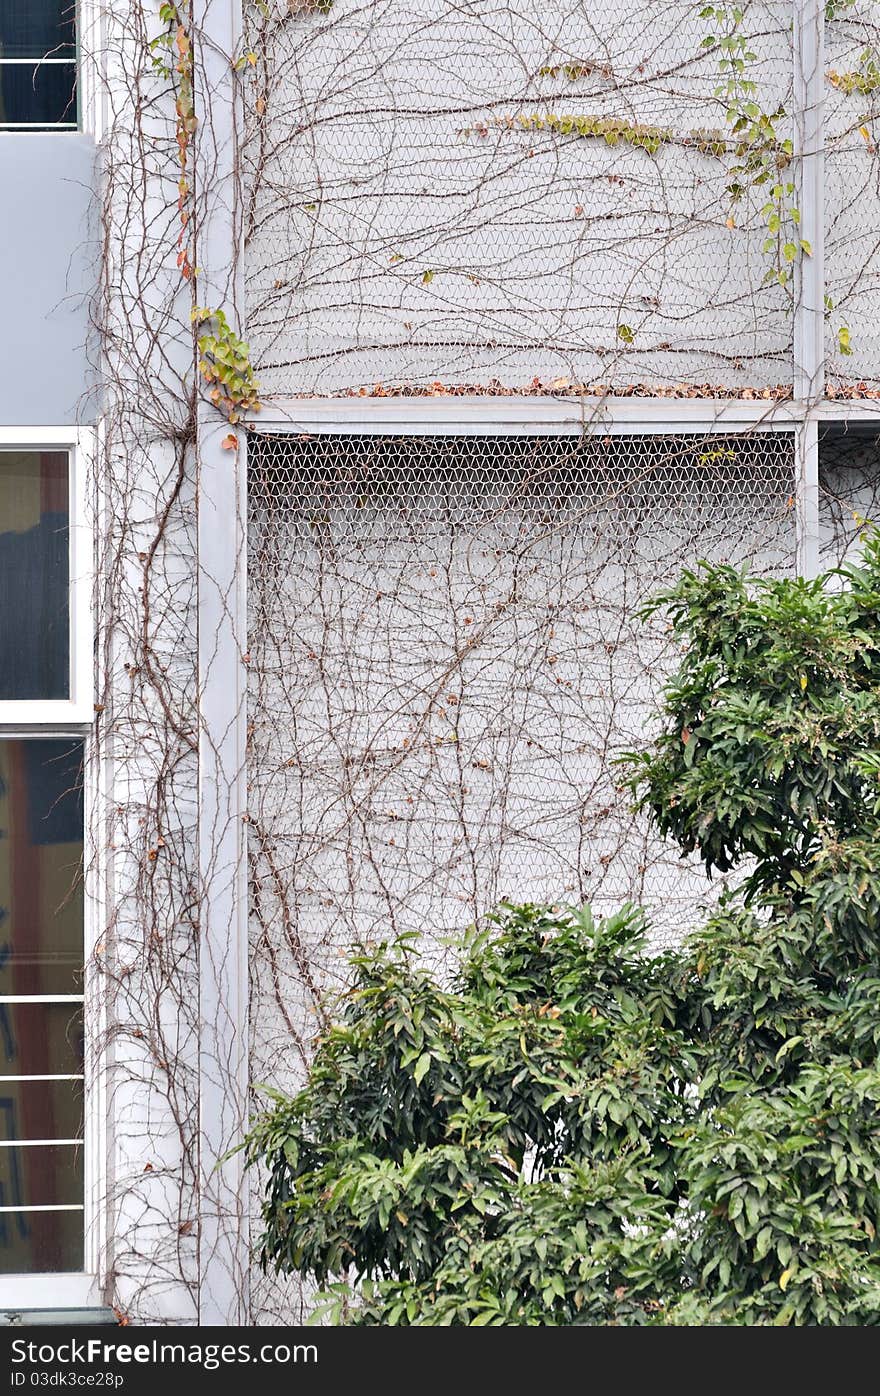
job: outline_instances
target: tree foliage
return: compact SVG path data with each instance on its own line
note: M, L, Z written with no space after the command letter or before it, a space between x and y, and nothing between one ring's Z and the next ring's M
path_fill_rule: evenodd
M643 914L633 906L600 920L587 908L502 906L487 929L470 935L444 984L422 965L412 938L362 949L354 960L354 982L318 1047L307 1086L292 1099L276 1095L248 1138L249 1157L268 1168L263 1263L317 1279L330 1318L364 1324L874 1324L880 1311L880 1075L876 1063L880 1028L880 540L872 535L858 564L815 580L753 580L727 566L700 566L651 605L666 612L682 645L681 668L666 690L658 735L646 751L628 757L630 787L664 833L733 881L703 926L673 953L648 954Z

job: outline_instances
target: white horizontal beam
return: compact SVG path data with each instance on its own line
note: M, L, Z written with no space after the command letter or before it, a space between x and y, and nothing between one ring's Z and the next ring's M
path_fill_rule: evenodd
M45 994L23 995L0 995L0 1004L33 1003L43 1004L62 1003L72 1003L83 1004L85 995L81 994Z
M84 1141L80 1138L59 1138L57 1139L42 1139L26 1140L22 1139L0 1140L0 1148L39 1147L72 1146L80 1146Z
M20 729L28 728L42 736L49 736L48 728L58 730L71 737L82 736L91 728L95 719L94 703L62 700L2 700L0 704L0 723L3 727L3 735L9 735L9 728ZM85 648L85 652L88 658L91 649Z
M826 398L811 409L809 415L821 423L832 424L880 424L880 399L830 399Z
M84 1210L83 1204L49 1204L41 1205L1 1206L0 1213L63 1212Z
M803 404L789 400L746 399L558 398L477 395L397 398L278 398L265 403L261 411L250 418L249 426L262 432L365 434L425 434L436 433L467 434L570 433L591 430L619 433L695 432L720 430L793 430L805 417Z
M0 741L21 738L39 737L45 739L54 738L64 740L82 740L88 733L94 720L94 713L91 722L79 721L62 722L54 721L46 725L35 721L8 721L5 716L5 706L0 702Z
M53 447L67 447L71 448L77 444L78 432L77 427L25 426L17 426L13 425L0 427L0 450L21 446L36 448L44 446Z
M0 1075L0 1086L9 1083L24 1083L62 1081L83 1081L85 1076L81 1073L77 1074L43 1074L21 1075Z
M822 423L880 423L880 398L824 398L808 408L799 400L769 401L761 399L554 399L476 396L466 397L360 399L356 398L311 399L279 398L265 403L262 412L251 416L249 425L260 432L407 433L501 434L530 432L565 433L600 428L617 433L646 433L713 430L792 430L809 418Z

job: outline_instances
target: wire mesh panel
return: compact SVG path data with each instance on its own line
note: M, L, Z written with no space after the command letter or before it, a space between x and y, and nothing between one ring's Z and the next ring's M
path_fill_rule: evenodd
M873 0L832 0L826 7L826 158L826 345L830 380L835 383L865 380L873 386L880 382L880 332L877 309L880 304L880 104L880 11Z
M538 8L521 0L262 0L248 10L257 65L249 72L246 211L248 328L264 395L355 390L377 384L540 384L669 385L681 381L731 387L791 384L791 297L772 271L778 238L767 252L766 183L731 201L738 161L728 98L717 95L732 73L723 37L743 38L757 111L791 113L791 0L744 0L742 20L716 19L688 0L548 0ZM791 117L779 114L775 124L781 170Z
M820 444L820 493L821 565L830 568L857 557L865 526L880 526L880 442L876 430L860 432L838 430L827 434Z
M770 432L752 437L252 437L250 444L250 797L256 1080L290 1069L295 1045L306 1051L309 999L353 940L416 931L435 947L505 899L592 902L607 911L629 897L648 905L657 939L676 937L694 918L708 887L701 870L680 860L632 815L615 759L623 749L643 746L659 684L677 657L664 624L639 620L643 602L699 556L750 563L762 570L789 569L794 557L792 438Z

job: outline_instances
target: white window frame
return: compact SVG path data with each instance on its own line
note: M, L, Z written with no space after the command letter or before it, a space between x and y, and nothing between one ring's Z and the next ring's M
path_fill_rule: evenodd
M75 9L74 24L74 53L72 58L32 57L3 59L1 66L28 66L32 67L72 65L74 69L76 101L76 119L72 121L52 123L36 122L0 123L0 132L14 134L18 132L75 133L84 130L84 107L82 87L83 65L81 58L81 26L84 11L89 0L70 0L71 7Z
M128 98L128 87L118 54L108 52L104 37L107 18L104 5L97 0L76 0L76 50L74 60L76 68L78 117L76 123L64 124L2 125L0 132L8 136L21 132L29 134L35 132L59 135L86 135L98 143L104 136L109 116L109 100L108 83L116 83L121 107ZM30 63L35 60L21 60Z
M97 142L102 139L106 129L108 100L107 79L112 57L107 52L104 36L106 25L105 7L96 0L77 0L76 39L79 118L78 129L80 133L90 136ZM121 61L117 54L113 59L117 64ZM60 131L72 128L54 128Z
M68 699L0 701L0 727L42 728L48 725L80 729L94 721L94 696L91 599L93 580L93 536L86 506L86 479L89 459L93 452L94 432L90 429L15 427L0 427L0 451L68 451L69 533L70 695Z
M69 459L70 613L70 699L0 701L0 739L36 737L83 740L85 745L84 836L86 840L100 793L87 738L94 719L94 677L92 595L94 534L87 502L87 475L95 452L96 432L91 428L59 427L0 427L0 451L67 450ZM100 1207L104 1130L100 1080L95 1080L93 1047L104 1022L93 1022L88 1006L95 1001L88 970L99 924L97 876L87 855L82 955L87 968L82 995L39 995L40 1000L82 1002L85 1010L85 1077L83 1099L83 1173L84 1269L80 1272L48 1272L0 1275L0 1311L93 1306L100 1302L98 1277L102 1219Z

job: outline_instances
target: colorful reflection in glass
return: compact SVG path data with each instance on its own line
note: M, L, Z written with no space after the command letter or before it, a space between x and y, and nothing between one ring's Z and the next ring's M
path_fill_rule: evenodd
M68 457L66 452L1 452L0 457L0 700L68 699L70 691L69 512Z
M0 1272L78 1271L83 1268L83 1129L82 1119L83 1031L82 1011L83 905L81 869L83 849L82 741L36 739L0 739Z

